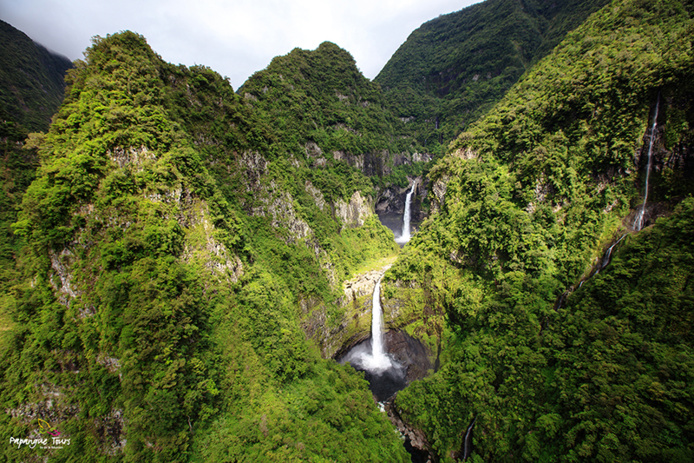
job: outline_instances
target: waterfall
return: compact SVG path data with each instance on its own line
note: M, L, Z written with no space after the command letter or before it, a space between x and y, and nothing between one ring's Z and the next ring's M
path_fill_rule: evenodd
M463 461L467 460L472 450L472 432L474 425L476 421L476 417L474 417L472 422L468 427L464 438L463 453Z
M358 371L363 371L365 379L369 382L369 387L378 402L386 401L408 384L407 376L408 366L414 364L413 360L416 356L415 352L400 344L395 347L395 352L387 353L385 338L382 308L380 298L383 275L390 266L389 265L376 272L368 272L374 276L368 279L375 282L372 295L371 336L370 340L364 340L353 346L338 360L341 364L348 363ZM394 333L395 338L409 343L407 335L399 333ZM402 361L410 363L401 364ZM418 364L423 363L417 360Z
M644 201L643 202L640 211L638 212L633 225L634 230L639 231L642 229L645 212L648 196L649 178L652 160L652 149L655 137L655 132L657 124L658 112L660 98L660 94L658 94L653 121L651 128L651 133L647 157L647 165L645 183Z
M611 259L611 254L613 249L626 235L627 234L623 234L617 241L610 246L603 257L601 264L596 274L601 270L603 269L610 263Z
M375 358L380 358L384 357L383 344L382 321L382 310L380 302L380 287L382 276L376 284L374 289L372 301L372 356Z
M403 218L403 223L402 232L400 237L396 239L396 243L403 244L409 242L411 235L410 231L411 209L411 200L416 184L416 180L415 180L406 196L405 207Z
M372 336L372 349L370 355L365 355L363 359L364 367L369 370L385 370L392 367L391 359L385 354L383 345L384 345L382 325L382 308L380 302L380 287L383 276L380 277L374 288L372 303L372 324L371 328Z

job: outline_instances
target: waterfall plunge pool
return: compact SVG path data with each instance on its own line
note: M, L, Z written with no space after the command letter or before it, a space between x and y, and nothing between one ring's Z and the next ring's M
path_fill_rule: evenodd
M349 363L358 371L363 371L366 379L369 383L369 387L378 402L388 401L397 392L403 389L412 381L426 377L434 369L430 359L429 349L421 342L402 331L396 330L389 330L384 333L385 354L394 365L393 367L381 370L368 370L361 360L364 355L368 356L372 349L372 337L364 340L354 345L343 354L338 356L335 360L342 364Z

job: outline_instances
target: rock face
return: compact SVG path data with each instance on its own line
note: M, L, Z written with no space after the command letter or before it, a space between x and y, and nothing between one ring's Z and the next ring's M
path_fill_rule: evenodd
M385 349L396 361L406 369L405 379L407 384L415 380L421 379L429 375L433 370L433 366L430 361L431 353L425 345L402 331L398 330L390 330L385 333Z
M360 191L355 191L348 203L343 200L338 200L335 204L335 215L343 224L343 230L345 227L354 228L359 227L364 225L366 219L372 214L373 208L373 202L370 198L362 196Z
M402 225L402 217L404 213L406 197L410 187L401 188L397 186L392 186L382 190L376 203L375 210L383 224L391 229L397 236L401 233ZM416 229L418 225L428 217L429 213L423 202L428 196L430 185L428 179L421 177L408 178L410 186L415 181L417 182L414 193L411 200L411 225Z
M285 229L287 233L286 240L288 244L313 236L312 230L306 221L298 215L294 207L294 200L290 193L284 190L272 179L268 178L268 163L260 153L254 152L244 152L241 161L241 165L245 169L247 182L246 186L247 192L252 194L255 203L245 205L250 208L251 214L257 216L266 216L271 218L273 227Z
M405 438L405 447L412 456L412 461L419 461L428 463L436 461L431 446L426 437L424 432L416 428L410 426L402 419L398 410L393 401L391 401L385 404L385 410L389 418L398 431Z
M347 281L343 285L346 303L354 302L363 296L372 295L376 284L378 281L391 266L390 264L380 269L367 272L359 275L351 280Z
M450 177L447 175L445 175L435 181L432 186L432 190L433 196L431 200L431 210L432 214L438 212L442 208L444 204L446 191Z
M394 185L384 189L380 193L375 207L376 213L396 213L402 215L404 212L406 196L410 189L412 182L417 182L412 200L412 216L415 220L419 215L423 219L424 214L421 209L421 199L427 196L429 187L426 178L420 177L408 177L408 186L403 188Z

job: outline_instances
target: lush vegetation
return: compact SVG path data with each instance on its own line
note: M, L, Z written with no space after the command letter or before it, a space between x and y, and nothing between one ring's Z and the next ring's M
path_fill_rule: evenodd
M385 292L415 304L421 315L431 317L430 334L443 330L444 366L437 374L404 390L395 402L408 420L425 430L439 456L448 462L452 451L459 451L466 428L476 416L474 461L689 461L692 457L690 382L691 245L692 203L688 198L671 218L625 240L612 264L573 293L562 307L563 293L588 277L608 245L630 229L634 216L628 212L640 204L650 127L657 100L660 110L649 201L662 211L693 193L690 149L694 119L692 100L692 2L619 0L595 14L527 74L486 117L458 138L450 153L430 171L432 181L448 184L440 213L428 221L394 267ZM655 270L656 262L674 262L661 273Z
M66 70L73 65L65 58L55 55L35 43L29 37L0 20L0 40L3 44L0 54L0 318L5 328L12 323L5 309L13 300L7 290L18 278L14 260L22 245L22 240L12 232L11 225L17 218L17 210L26 189L33 179L38 162L35 150L24 142L30 131L47 130L51 118L62 102L65 87L63 76Z
M34 42L27 36L0 19L0 41L4 44L0 56L0 120L4 125L13 122L28 131L46 130L52 116L62 102L64 85L63 76L73 64L67 58L54 54Z
M62 449L0 447L7 461L408 461L400 439L367 392L366 381L351 369L321 358L317 341L354 315L338 304L344 279L399 252L391 234L371 213L379 189L406 185L412 176L428 176L434 211L383 279L384 307L398 309L393 323L437 352L438 372L400 392L395 404L405 421L424 432L441 462L462 458L463 434L475 419L472 461L691 461L694 457L694 363L692 353L694 195L694 43L694 5L691 0L617 0L589 17L604 1L556 2L492 0L430 22L414 33L377 79L386 92L362 76L349 53L330 43L277 58L235 93L227 81L207 67L165 64L140 35L128 31L97 39L68 75L66 96L47 133L14 106L2 115L1 265L0 428L5 436L38 436L37 416L71 439ZM649 195L649 226L637 233L631 229L634 209L642 202L646 149L654 136L654 156ZM447 142L465 128L436 164L395 164L393 153L408 159L423 149L443 155ZM606 248L624 234L608 267L596 272ZM657 131L649 132L658 106Z
M14 325L3 353L0 393L7 411L0 420L5 436L28 436L36 429L32 416L42 416L72 441L60 450L8 446L1 450L7 460L50 459L54 461L205 461L222 459L237 461L343 461L349 444L363 460L402 461L406 455L396 434L373 402L364 382L354 371L325 360L299 327L306 310L323 310L338 321L340 308L335 305L341 280L365 260L393 253L392 235L372 217L354 224L333 214L334 200L373 194L368 180L350 167L323 184L316 180L312 195L323 195L323 208L308 191L305 183L315 179L306 162L288 165L289 154L271 143L279 134L265 123L271 116L243 104L225 80L209 69L176 67L163 62L136 33L126 32L98 39L69 75L67 96L48 133L31 136L41 158L37 176L27 190L13 231L27 242L7 307Z
M311 169L311 182L330 198L342 197L348 199L355 187L364 191L373 181L365 176L377 179L392 171L391 153L406 155L415 149L412 138L396 135L403 123L384 107L384 98L379 86L365 78L358 69L354 60L348 52L329 42L324 42L314 51L295 49L286 56L276 57L266 69L253 75L238 91L247 106L263 110L264 117L263 123L274 129L273 152L291 153L295 158L307 162ZM349 177L354 187L341 192L335 185L344 185Z
M573 0L560 2L499 0L488 0L451 14L443 15L424 24L409 36L374 80L383 87L388 107L405 122L400 133L416 139L420 147L430 153L442 154L450 141L492 107L527 70L556 46L568 32L583 22L590 14L606 4L608 0Z

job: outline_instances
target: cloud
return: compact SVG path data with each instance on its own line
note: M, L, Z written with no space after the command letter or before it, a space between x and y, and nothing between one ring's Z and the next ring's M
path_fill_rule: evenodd
M48 48L73 59L79 59L95 35L104 36L124 30L132 30L145 36L152 47L166 61L188 65L199 64L205 65L230 78L235 89L253 73L264 69L276 55L284 55L296 47L314 49L323 41L331 41L350 52L365 75L372 79L412 31L426 21L472 4L476 0L321 0L199 0L192 2L185 0L62 0L4 0L0 7L0 17Z

